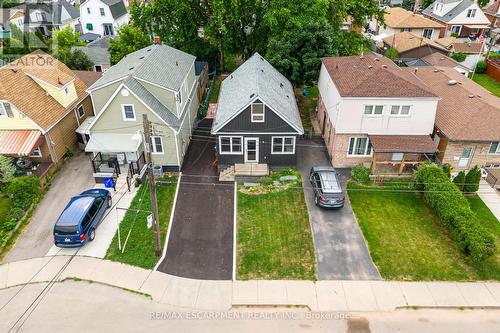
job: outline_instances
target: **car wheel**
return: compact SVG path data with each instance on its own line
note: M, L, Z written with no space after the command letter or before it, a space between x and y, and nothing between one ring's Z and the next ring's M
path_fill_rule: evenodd
M92 228L90 232L89 239L89 241L93 241L95 238L95 229Z
M112 200L111 196L108 200L108 208L111 208L112 206Z

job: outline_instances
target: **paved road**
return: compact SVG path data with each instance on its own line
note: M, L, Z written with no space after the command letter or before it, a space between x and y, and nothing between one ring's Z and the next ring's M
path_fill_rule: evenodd
M18 287L0 290L0 308L12 297L18 293L7 306L0 311L0 332L6 332L14 326L14 331L20 327L19 331L40 333L57 331L72 332L215 332L294 332L381 333L404 332L408 333L475 332L487 333L500 331L500 310L432 310L428 309L416 310L400 310L388 312L342 313L306 313L293 308L283 309L256 308L247 310L241 309L218 313L191 312L187 309L175 308L152 301L140 295L116 288L96 283L66 281L54 284L36 307L29 317L21 315L47 284L35 284L26 286L23 290ZM226 315L228 319L217 319L207 320L202 316L213 314ZM313 315L317 318L303 318L307 315ZM286 314L294 319L283 319ZM338 319L334 316L345 316ZM329 315L333 319L325 319ZM19 323L14 325L20 317ZM252 314L254 318L248 319ZM261 320L255 316L260 315Z
M195 132L194 137L185 156L177 201L165 258L157 270L174 275L198 279L223 280L232 278L233 235L234 189L233 183L220 183L215 169L212 165L215 157L215 139L200 139L201 136L207 136L207 131L211 126L211 120L204 120Z
M315 165L330 165L326 148L320 139L315 140L300 140L297 147L298 157L298 167L304 180L306 201L309 211L310 219L312 226L318 271L318 279L323 280L377 280L381 279L380 275L372 261L363 236L358 224L355 218L349 200L342 209L330 210L321 209L314 204L314 195L308 180L310 168ZM341 174L341 181L344 187L349 175L349 170L338 170Z
M52 232L53 226L57 218L68 202L71 197L80 193L84 190L94 187L95 183L92 174L91 166L87 156L83 153L73 157L54 178L50 188L32 216L30 224L26 227L14 246L5 257L3 262L8 262L37 257L45 256L53 244L53 237Z

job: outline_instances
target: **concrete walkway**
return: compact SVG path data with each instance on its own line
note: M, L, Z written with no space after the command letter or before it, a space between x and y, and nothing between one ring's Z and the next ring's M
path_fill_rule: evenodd
M76 256L55 256L37 258L0 265L0 289L7 288L27 283L46 282L58 275L57 282L72 277L101 283L147 294L156 302L187 309L223 311L240 307L255 306L300 306L313 311L349 311L353 312L388 311L403 307L487 307L500 308L500 282L404 282L382 281L264 281L197 280L178 277L156 271L147 270L96 258Z
M483 179L481 179L478 192L477 192L479 196L500 222L500 194L494 189Z

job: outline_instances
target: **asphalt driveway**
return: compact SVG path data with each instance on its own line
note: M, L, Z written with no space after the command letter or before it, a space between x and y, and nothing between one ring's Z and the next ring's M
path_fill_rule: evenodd
M211 124L211 120L204 119L200 124L194 135L184 159L178 194L165 257L158 267L159 271L178 276L197 279L227 280L232 278L233 241L234 183L219 182L215 167L213 163L215 158L215 137L207 138Z
M317 207L314 203L314 195L308 179L310 168L315 165L330 165L326 147L321 139L313 140L299 140L297 147L298 159L297 166L304 180L304 190L312 228L318 271L318 279L323 280L381 280L380 275L371 258L363 236L352 210L349 200L347 200L343 208L335 210L327 210ZM344 190L350 174L350 169L338 169Z
M52 233L54 224L71 197L80 193L85 190L95 186L90 163L87 156L83 153L75 156L64 165L62 169L55 177L52 181L51 187L37 207L31 219L30 224L26 226L22 233L13 247L4 258L3 262L9 262L38 257L45 256L53 245L53 237Z

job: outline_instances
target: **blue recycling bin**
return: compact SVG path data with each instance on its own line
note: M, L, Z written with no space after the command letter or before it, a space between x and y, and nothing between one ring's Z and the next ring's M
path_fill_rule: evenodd
M114 188L114 180L111 178L105 178L103 182L106 188Z

